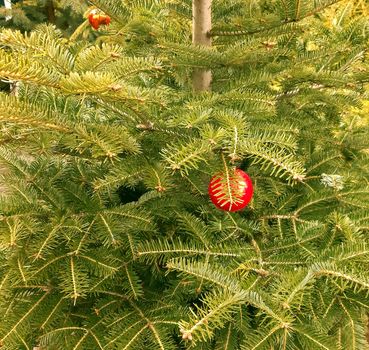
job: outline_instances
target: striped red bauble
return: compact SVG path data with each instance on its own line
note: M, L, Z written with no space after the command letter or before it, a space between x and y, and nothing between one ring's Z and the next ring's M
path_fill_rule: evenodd
M218 208L225 211L234 212L242 210L248 205L252 198L253 194L253 187L251 179L247 173L240 169L234 168L226 171L218 173L211 178L208 188L208 193L213 204Z

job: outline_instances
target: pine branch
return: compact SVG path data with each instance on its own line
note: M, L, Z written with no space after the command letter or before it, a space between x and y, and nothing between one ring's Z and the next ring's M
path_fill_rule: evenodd
M6 339L11 336L16 335L16 331L19 326L32 314L49 294L49 292L47 292L42 295L34 304L30 305L30 308L18 319L16 323L12 325L12 326L8 331L7 329L7 333L1 335L0 343L3 344Z
M0 50L0 76L4 77L10 80L23 81L36 84L53 88L57 88L59 82L60 76L51 70L45 67L37 62L31 62L27 56L15 56L4 51L5 50Z
M190 341L195 344L199 341L204 341L211 338L214 331L215 330L223 327L225 322L232 319L232 314L237 311L238 305L244 301L244 293L240 292L231 293L227 292L214 292L205 296L202 301L204 308L197 308L197 315L195 315L188 321L181 321L179 325L183 340Z
M47 33L39 31L30 33L29 35L24 35L20 32L7 29L0 32L0 42L5 45L20 53L25 50L31 52L39 58L40 62L45 59L49 60L53 67L55 67L63 74L68 74L73 69L74 63L74 57L66 47L62 43L61 32L56 31L54 27L50 26L45 29ZM49 36L51 31L55 33L54 37Z

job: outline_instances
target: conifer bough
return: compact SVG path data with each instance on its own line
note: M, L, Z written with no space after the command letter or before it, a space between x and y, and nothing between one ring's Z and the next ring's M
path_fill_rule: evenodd
M369 81L367 56L369 33L369 18L351 18L341 6L328 18L324 12L314 18L310 15L332 4L334 0L216 1L212 7L213 33L244 33L240 35L213 36L211 48L191 42L192 1L142 1L90 0L90 4L112 17L112 24L101 33L82 25L70 41L52 25L43 25L30 33L0 29L0 79L20 81L17 95L0 94L0 162L1 168L0 229L0 350L219 350L366 350L366 327L369 304L369 239L369 145L365 85ZM255 189L253 204L236 213L218 210L208 198L208 185L211 177L230 166L247 171ZM198 93L209 88L209 79L200 79L201 85L194 94L193 71L212 72L211 92ZM233 189L225 185L219 198L227 198ZM201 31L205 41L210 24Z

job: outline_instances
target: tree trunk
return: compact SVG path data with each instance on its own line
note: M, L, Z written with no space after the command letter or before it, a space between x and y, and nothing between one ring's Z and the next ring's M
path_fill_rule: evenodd
M207 46L211 46L211 38L209 34L211 29L211 8L212 0L193 0L193 44ZM211 79L212 79L211 71L205 69L199 68L195 68L193 74L193 87L194 91L206 91L210 90Z
M55 12L55 8L53 0L48 0L50 1L47 1L45 8L48 22L53 23L55 23L56 17Z
M19 84L18 82L14 81L10 81L10 93L16 96L18 96ZM11 11L12 9L12 4L11 0L4 0L4 5L6 9ZM11 12L8 14L6 14L5 19L7 21L11 20L12 19L12 15Z
M4 5L6 9L6 10L10 10L12 9L12 5L11 0L4 0ZM11 19L12 17L12 15L11 14L7 14L5 17L6 22L7 21Z

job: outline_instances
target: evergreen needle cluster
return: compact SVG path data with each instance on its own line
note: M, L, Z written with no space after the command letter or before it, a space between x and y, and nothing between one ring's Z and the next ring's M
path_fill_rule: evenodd
M367 18L349 18L339 7L335 16L341 20L327 23L323 11L337 0L277 0L273 1L213 0L213 48L192 46L191 39L192 4L190 0L90 0L91 4L111 17L111 25L100 29L94 42L65 37L52 25L41 25L29 34L4 28L0 32L0 76L5 80L20 82L16 94L0 93L2 192L0 204L0 348L6 350L36 349L49 350L232 350L363 350L368 348L365 335L369 300L369 164L369 123L359 114L369 80L367 56L369 27ZM240 213L220 211L208 201L207 188L210 177L225 168L243 168L253 180L255 195L250 205ZM192 93L191 74L196 67L213 71L212 92Z
M30 30L35 28L38 24L46 22L52 23L70 35L80 23L82 19L82 16L88 7L87 1L83 0L7 0L11 5L11 9L3 7L5 0L0 0L0 27L7 27L22 30Z

